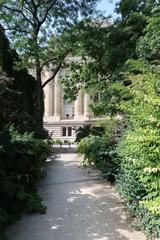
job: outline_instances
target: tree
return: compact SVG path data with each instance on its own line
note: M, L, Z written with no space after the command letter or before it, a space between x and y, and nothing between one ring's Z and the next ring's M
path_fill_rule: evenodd
M73 69L72 81L69 85L67 79L63 81L65 86L66 91L70 94L73 90L73 95L76 93L75 88L79 82L88 91L93 95L99 93L100 95L100 100L98 104L94 104L92 108L96 114L104 114L109 113L114 114L120 111L120 100L127 100L131 97L126 87L132 82L123 78L123 72L127 71L125 63L129 59L139 59L139 53L137 50L137 45L141 37L141 54L146 53L145 49L150 43L150 49L152 43L152 48L154 51L157 49L156 53L157 55L160 49L154 48L153 43L159 42L159 17L153 19L151 18L153 9L157 7L158 5L157 1L148 0L144 1L140 0L134 0L130 1L126 0L121 0L117 6L117 10L122 16L117 19L112 23L103 21L95 24L90 23L86 24L79 40L81 42L80 46L83 50L83 55L89 56L92 60L91 62L86 62L85 66L75 66ZM148 29L152 27L152 31L144 38L146 25ZM146 45L142 44L145 40ZM148 37L150 33L150 42ZM148 21L150 26L147 26ZM80 77L77 77L78 73ZM68 94L66 94L67 98Z
M159 64L160 56L160 44L159 46L160 38L160 21L159 14L160 6L159 6L155 8L154 9L152 12L152 16L148 18L146 27L144 30L145 35L141 37L138 43L137 47L137 51L139 55L141 58L149 60L151 62L153 62Z
M83 87L93 95L99 93L101 97L101 101L98 105L94 104L94 112L104 114L107 112L115 112L119 110L119 101L122 94L127 98L129 97L126 91L122 89L121 83L123 80L121 76L125 62L130 58L137 58L136 48L136 44L140 36L144 35L143 31L146 25L146 18L144 14L138 13L134 13L126 19L118 19L114 22L110 24L110 19L103 19L103 21L95 24L89 23L85 24L83 31L79 40L81 44L79 44L82 49L83 56L88 56L92 59L90 62L86 60L86 64L82 66L76 66L73 69L72 79L72 83L68 85L68 81L63 81L66 87L67 92L70 94L73 88L75 94L75 87L79 81ZM81 76L77 77L78 73ZM113 82L115 84L113 87Z
M153 8L155 6L159 3L158 2L157 0L121 0L117 5L116 12L120 14L121 14L123 19L127 18L132 15L132 14L136 12L139 13L146 15L150 15Z
M9 32L9 37L13 39L13 43L15 47L19 52L22 56L23 62L24 65L28 64L30 66L34 64L36 72L37 88L37 118L39 121L39 128L42 129L43 123L43 88L45 85L45 83L42 84L42 79L41 74L43 69L46 65L51 64L56 67L53 70L53 75L48 79L47 83L53 79L60 68L65 57L71 50L68 47L64 49L60 47L57 40L62 32L66 31L70 29L79 22L79 18L90 15L94 12L97 0L79 0L81 1L73 0L29 0L4 0L0 5L1 11L0 18L2 23Z
M34 103L36 99L36 82L33 76L28 73L26 68L24 69L18 70L14 68L14 61L21 61L17 53L14 49L11 49L10 44L5 34L4 28L0 25L0 120L3 119L5 123L10 125L14 124L18 130L22 132L27 131L31 131L35 130L35 126L39 123L36 121L36 111Z

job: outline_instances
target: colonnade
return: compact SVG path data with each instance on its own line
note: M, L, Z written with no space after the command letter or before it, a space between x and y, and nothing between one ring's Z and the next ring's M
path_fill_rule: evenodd
M62 72L59 72L56 77L55 76L54 82L51 82L45 86L44 92L45 96L45 117L53 117L53 120L58 121L65 118L64 113L64 96L62 87L60 85L59 80L61 76ZM89 106L91 102L91 100L88 94L83 94L81 90L80 90L77 97L76 101L74 103L74 119L77 120L82 120L88 118L90 118L91 115ZM49 72L45 72L45 74L44 78L48 78L50 74Z

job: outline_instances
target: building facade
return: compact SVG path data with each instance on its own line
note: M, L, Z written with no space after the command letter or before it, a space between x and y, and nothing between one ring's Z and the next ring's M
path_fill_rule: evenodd
M84 93L80 90L78 94L77 98L75 102L69 102L64 99L63 88L61 85L59 80L66 74L66 70L62 68L57 74L54 80L47 84L44 89L44 99L45 105L44 122L44 126L52 136L53 140L54 139L73 142L76 138L76 134L75 132L77 128L85 124L92 124L95 120L91 112L90 108L91 100L90 96L86 93ZM50 77L50 72L46 70L43 74L43 79L44 81Z

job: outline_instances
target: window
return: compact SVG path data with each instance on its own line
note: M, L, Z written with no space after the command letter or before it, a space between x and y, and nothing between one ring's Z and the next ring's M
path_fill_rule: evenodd
M66 129L67 131L66 127L63 127L62 130L62 136L66 136Z
M62 127L62 136L65 137L71 137L72 135L72 127Z
M70 127L68 127L68 136L72 136L72 128Z

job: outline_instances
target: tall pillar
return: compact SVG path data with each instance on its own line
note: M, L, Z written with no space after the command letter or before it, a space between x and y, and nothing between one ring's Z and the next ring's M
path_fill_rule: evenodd
M60 114L61 119L64 119L64 92L62 84L61 86L60 84L61 93L60 97L61 99L60 103L61 101L61 107L60 105L61 109ZM60 72L58 73L60 74L59 77L60 78L62 79L65 75L66 73L64 68L61 68Z
M78 117L83 115L83 99L82 92L81 89L78 93L77 100L76 98L75 105L75 118L79 118Z
M49 117L53 116L54 110L54 93L53 89L54 89L53 83L52 81L46 85L44 89L44 101L45 113L44 115L45 117ZM49 74L47 71L43 74L44 80L47 80L49 78Z
M64 94L62 86L61 87L61 107L60 105L61 109L60 114L61 119L64 119Z
M59 80L61 76L60 77L60 73L58 73L55 79L54 95L54 116L55 120L60 120L62 116L63 112L63 94L62 90L63 91L60 85Z
M84 117L86 118L90 118L91 116L90 106L89 105L91 104L91 100L89 95L87 94L85 94L84 99Z

